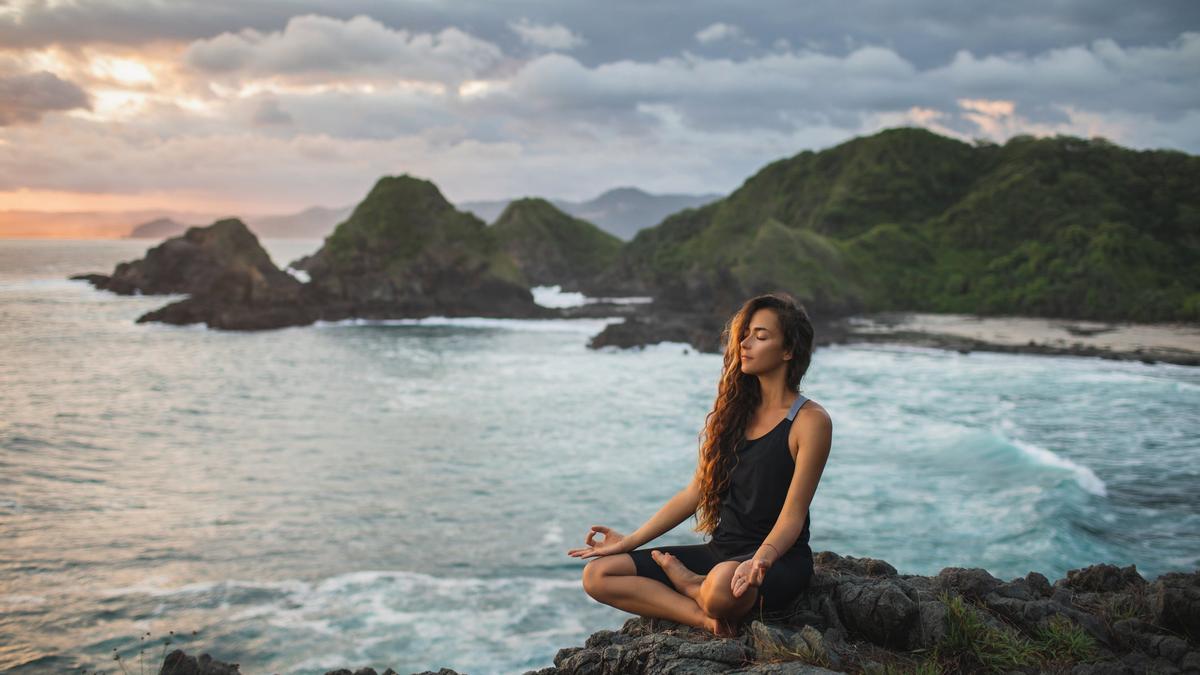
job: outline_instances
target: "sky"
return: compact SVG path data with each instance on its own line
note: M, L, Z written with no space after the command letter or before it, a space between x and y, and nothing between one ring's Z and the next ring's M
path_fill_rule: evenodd
M1014 134L1102 136L1123 146L1200 152L1200 2L1063 1L955 2L916 0L734 2L641 0L631 2L368 0L265 2L210 0L53 2L0 0L0 211L126 211L162 208L250 215L356 203L380 176L407 173L431 180L454 202L536 196L583 200L627 184L653 192L728 193L768 162L897 126L919 126L967 141L983 138L1002 143Z

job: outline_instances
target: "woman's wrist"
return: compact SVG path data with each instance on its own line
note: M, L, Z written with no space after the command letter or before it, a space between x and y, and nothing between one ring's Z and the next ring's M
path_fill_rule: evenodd
M757 559L763 560L772 565L774 561L778 559L781 555L777 548L773 545L764 541L754 556ZM774 556L768 556L764 554L764 549L766 549L768 548L773 552Z

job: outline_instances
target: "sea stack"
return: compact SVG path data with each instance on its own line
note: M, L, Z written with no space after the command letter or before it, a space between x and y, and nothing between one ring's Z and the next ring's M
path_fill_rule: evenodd
M312 288L341 314L369 318L418 317L426 315L532 317L554 316L555 312L535 304L526 279L512 258L503 250L483 221L469 212L457 211L432 182L406 175L382 177L345 222L341 222L316 253L292 265L310 274Z
M91 274L77 275L70 278L87 280L98 288L126 295L174 294L179 293L196 295L216 293L237 301L248 299L258 300L296 292L300 282L276 267L253 233L238 218L226 218L204 227L189 227L183 235L170 238L149 250L143 259L119 263L111 275Z

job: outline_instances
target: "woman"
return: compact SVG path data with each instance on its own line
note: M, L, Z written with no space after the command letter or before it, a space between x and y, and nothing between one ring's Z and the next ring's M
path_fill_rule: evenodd
M773 611L785 608L808 586L813 571L808 510L831 449L832 420L823 407L797 391L809 366L813 347L813 328L803 307L787 294L766 294L749 299L733 316L724 329L724 365L715 403L700 437L699 462L691 482L628 537L602 524L591 527L583 547L567 551L572 557L596 558L583 567L584 591L600 602L643 616L664 618L726 636L737 635L736 625L753 610ZM638 549L694 514L699 524L693 530L713 536L704 544Z

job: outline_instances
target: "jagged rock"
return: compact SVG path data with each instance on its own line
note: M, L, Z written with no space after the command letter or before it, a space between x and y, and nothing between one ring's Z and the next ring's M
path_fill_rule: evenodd
M1143 586L1147 583L1136 570L1136 566L1132 565L1122 568L1109 564L1099 564L1080 569L1069 570L1066 577L1057 583L1077 591L1088 591L1107 592L1123 590L1131 586Z
M596 349L609 346L627 348L664 342L683 342L702 352L719 352L721 348L719 341L723 321L718 315L692 315L663 312L655 314L644 313L640 316L629 316L622 322L608 325L589 342L589 348Z
M172 238L149 250L143 259L119 264L111 277L96 274L78 275L70 278L87 280L98 288L124 294L188 293L189 297L142 315L138 323L154 321L179 325L205 323L214 328L237 329L257 329L309 324L319 316L311 295L297 279L277 268L252 232L239 219L223 219L205 227L191 227L181 236Z
M571 652L560 651L555 660L555 665L561 673L723 673L750 660L753 652L741 641L724 638L712 638L700 632L676 625L679 630L660 633L637 634L636 628L618 639L609 634L591 642L590 646Z
M432 314L519 317L528 318L557 316L555 311L535 305L526 280L514 261L503 251L486 224L471 213L459 211L447 201L433 183L406 175L381 177L367 196L325 241L321 249L302 262L320 296L352 306L353 316L422 316Z
M835 669L840 668L842 660L835 645L841 642L839 629L830 629L825 636L811 625L805 625L798 631L783 627L773 626L754 620L749 627L749 636L756 650L757 659L767 661L777 658L792 661L800 660L807 664L829 667Z
M1200 641L1200 574L1172 572L1161 575L1152 583L1154 620L1164 627L1182 634L1194 641Z
M994 590L1003 583L985 570L978 568L968 568L946 567L937 575L937 579L942 588L956 590L965 597L976 600L982 599L989 593Z
M160 671L160 675L240 675L239 665L235 663L227 663L213 659L209 654L203 653L198 657L187 656L182 650L177 649L166 655Z
M560 311L536 305L520 271L480 220L451 206L432 183L407 176L384 177L315 253L292 264L310 275L306 284L276 267L247 227L239 219L222 219L207 227L196 227L151 249L143 259L118 265L113 275L85 274L70 277L88 281L98 288L125 294L186 293L189 297L145 314L137 321L178 324L204 323L219 329L257 330L309 324L318 320L416 318L432 315L551 318L565 315Z
M1050 626L1082 631L1070 640L1091 640L1095 649L1079 663L1063 663L1064 656L1055 654L1053 664L1021 666L1011 673L1068 672L1077 675L1128 675L1146 673L1200 673L1200 646L1194 636L1180 630L1193 620L1191 594L1200 582L1200 571L1167 574L1146 585L1129 570L1100 564L1073 571L1052 585L1037 572L1004 583L981 569L947 567L936 576L900 575L887 561L814 552L814 575L810 586L785 610L767 617L748 616L736 637L726 638L661 619L631 618L618 630L599 630L587 638L581 646L559 648L551 666L524 675L560 675L752 673L759 674L855 672L887 668L906 671L949 643L951 623L958 620L948 604L952 599L979 630L1001 633L1023 640L1033 640ZM215 663L206 654L194 660L177 650L167 657L163 667L191 665L178 673L238 673L236 664ZM335 670L326 675L372 675L373 670ZM420 675L458 675L446 668ZM1145 613L1140 617L1121 616L1131 611Z
M231 293L260 300L268 295L296 293L300 285L298 281L276 267L255 236L240 219L221 219L206 227L191 227L182 235L170 238L149 250L143 259L119 263L111 276L87 274L70 277L88 281L98 288L126 295L139 293L144 295L182 293L186 294Z

